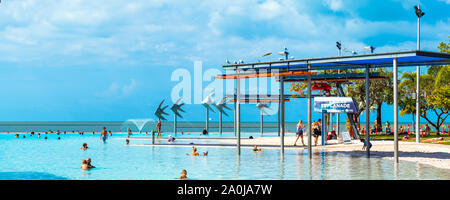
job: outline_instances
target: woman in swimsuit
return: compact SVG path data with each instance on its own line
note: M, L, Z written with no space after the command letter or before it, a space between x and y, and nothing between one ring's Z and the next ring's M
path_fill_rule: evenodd
M296 144L299 138L301 137L301 141L303 146L305 145L303 139L303 129L305 128L302 122L302 121L301 119L297 125L297 129L296 131L297 137L294 143L294 146L296 146Z
M317 142L320 135L321 135L320 131L320 127L319 122L313 122L312 127L313 131L313 135L315 139L315 146L317 146Z

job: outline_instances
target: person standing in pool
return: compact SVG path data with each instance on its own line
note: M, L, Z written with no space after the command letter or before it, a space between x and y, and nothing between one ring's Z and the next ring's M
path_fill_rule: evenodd
M129 139L130 135L132 135L132 132L130 128L128 128L127 138L128 137Z
M317 122L313 122L312 127L313 131L313 135L315 139L315 146L317 146L318 139L321 134L320 129L320 123L318 120Z
M294 143L294 146L296 146L296 144L299 138L301 137L301 141L303 146L306 144L304 144L303 135L303 129L305 128L302 122L302 121L301 119L297 125L297 129L296 131L297 137Z
M157 138L161 137L161 120L159 119L156 125L157 133L158 131Z
M104 143L105 143L107 138L107 134L106 127L103 127L103 130L101 132L101 137Z

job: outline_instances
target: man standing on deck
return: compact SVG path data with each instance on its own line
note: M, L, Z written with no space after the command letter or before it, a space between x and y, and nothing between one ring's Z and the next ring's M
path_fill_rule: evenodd
M105 143L107 138L107 134L106 127L103 127L103 130L101 132L101 137L104 143Z

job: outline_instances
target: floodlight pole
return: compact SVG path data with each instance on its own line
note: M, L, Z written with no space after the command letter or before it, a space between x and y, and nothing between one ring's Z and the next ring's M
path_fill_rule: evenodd
M236 121L237 145L237 152L239 156L241 152L240 147L241 147L240 134L240 81L239 76L238 77L236 80L237 81L236 84L237 91L236 98ZM239 70L237 69L236 71L238 75L239 75Z
M280 77L280 111L281 109L280 117L281 135L280 139L281 145L281 153L284 154L284 144L285 126L285 113L284 90L284 78L282 77Z
M338 111L336 114L336 133L337 137L340 137L340 130L339 130L340 128L339 123L340 119L338 118L340 118L340 114ZM339 42L340 46L339 44L338 51L338 56L341 56L341 42ZM340 72L340 70L338 70L338 75ZM338 82L337 84L339 84Z
M366 143L366 154L367 158L370 158L370 150L369 146L370 142L370 134L371 130L369 129L370 123L370 116L369 99L370 101L369 92L369 74L370 70L369 65L366 65L365 74L365 87L366 109L365 107L366 113L366 139L365 137Z
M309 157L312 158L312 135L311 137L312 131L312 123L311 104L311 77L310 73L308 73L307 78L307 94L308 98L307 105L308 106L307 111L308 129L307 128L308 140L308 147ZM311 66L308 62L308 69L310 69ZM310 72L309 70L307 71Z
M420 124L420 67L421 66L417 65L416 70L416 125L415 129L416 135L416 143L420 143L420 128L419 130ZM418 16L417 35L417 49L419 52L420 48L420 16ZM420 4L419 2L418 8L420 9Z

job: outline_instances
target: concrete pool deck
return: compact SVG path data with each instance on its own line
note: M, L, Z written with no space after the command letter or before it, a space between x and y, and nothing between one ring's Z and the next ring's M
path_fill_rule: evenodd
M436 167L450 170L450 145L407 142L399 141L399 160L404 161L417 162L417 163L430 165ZM322 149L331 152L337 152L347 154L353 156L358 156L362 157L366 155L366 152L362 150L362 143L358 140L353 140L351 144L339 144L337 140L329 140L326 146L320 146L321 139L319 138L317 147L313 145L313 149ZM394 153L394 142L385 140L372 140L371 156L393 160ZM279 148L280 142L280 137L257 137L253 139L243 138L241 140L241 146L244 148L249 148L255 145L262 148ZM235 147L235 138L177 138L177 141L188 140L208 140L207 144L198 143L197 145L194 141L194 146L216 147ZM297 142L297 146L292 146L297 136L285 136L285 149L303 148L307 148L307 137L304 137L305 146L302 146L300 138ZM145 140L150 142L138 144L133 144L133 146L152 146L151 142L151 138L130 138L130 140ZM181 147L192 146L192 144L182 143L176 143L172 144L154 144L154 146L177 146Z

